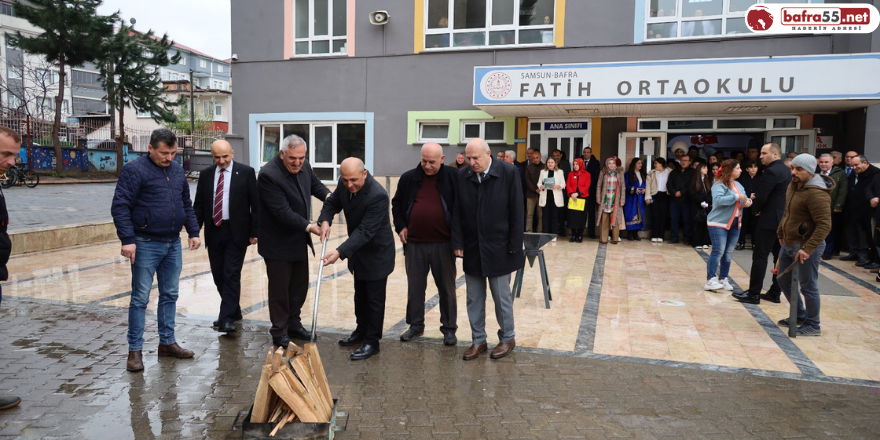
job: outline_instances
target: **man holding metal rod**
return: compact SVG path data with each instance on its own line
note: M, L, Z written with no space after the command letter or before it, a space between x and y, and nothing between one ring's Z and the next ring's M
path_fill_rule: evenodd
M830 177L815 173L817 161L815 157L809 154L800 154L792 160L791 182L786 195L786 208L776 233L781 247L778 260L780 271L796 262L801 264L798 281L805 300L797 299L797 320L804 323L797 329L797 336L820 336L820 296L818 288L818 269L820 258L825 247L825 238L831 230L831 200L830 193L835 184ZM783 294L792 302L792 271L780 274L777 280ZM780 326L790 326L789 317L779 321ZM801 247L795 252L795 243L800 243Z
M354 277L354 302L357 327L350 336L337 342L342 346L362 345L350 356L350 360L364 360L380 352L379 341L382 335L384 319L387 278L394 269L395 247L389 212L389 195L369 173L360 158L350 157L342 161L340 168L341 177L333 194L325 202L318 221L321 226L320 236L322 240L328 239L333 216L344 211L349 238L335 249L327 252L322 258L324 266L335 263L338 259L348 259L348 267Z

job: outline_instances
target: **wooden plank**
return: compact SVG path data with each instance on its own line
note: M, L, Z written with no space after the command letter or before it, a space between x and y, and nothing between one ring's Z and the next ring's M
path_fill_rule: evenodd
M285 352L285 356L289 359L294 357L299 354L303 352L303 349L298 346L294 343L290 342Z
M277 421L283 411L284 407L284 402L279 401L279 402L276 406L271 416L268 421L269 422L273 423Z
M283 359L284 349L279 346L275 352L274 352L272 360L272 370L274 374L280 371L283 363Z
M320 423L330 421L328 420L321 420L313 408L313 403L311 398L307 396L307 392L299 381L290 369L285 368L271 377L269 382L273 389L279 396L296 414L303 422L310 423Z
M267 354L266 363L264 364L269 365L273 364L272 363L273 358L274 354L274 350L270 349Z
M269 435L270 437L274 437L279 430L288 423L288 417L286 416L281 418L281 420L270 433Z
M333 400L331 391L321 359L318 350L317 344L313 343L306 343L304 348L308 356L308 360L314 376L316 384L323 394L326 402L329 402L332 411Z
M291 365L303 385L313 399L316 405L316 412L324 419L329 420L331 406L325 402L323 394L318 388L313 379L311 370L308 365L308 362L305 356L301 355L291 360Z
M261 374L255 397L251 418L253 423L265 423L268 419L270 409L270 405L273 392L270 387L269 383L269 379L271 375L271 365L264 365L261 370Z

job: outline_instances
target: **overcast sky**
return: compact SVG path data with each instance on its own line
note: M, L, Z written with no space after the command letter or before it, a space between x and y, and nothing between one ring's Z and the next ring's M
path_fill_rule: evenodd
M177 43L190 47L218 59L229 59L231 52L230 11L230 0L156 0L146 1L124 0L104 0L103 5L99 7L99 14L109 14L119 10L122 17L127 23L133 16L136 20L135 29L142 31L152 30L159 36L166 33Z

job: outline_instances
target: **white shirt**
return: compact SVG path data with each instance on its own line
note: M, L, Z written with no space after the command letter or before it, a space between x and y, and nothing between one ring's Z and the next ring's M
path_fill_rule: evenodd
M664 171L656 173L657 181L657 192L667 192L667 185L669 170L667 167Z
M233 161L222 171L225 173L224 178L224 189L222 199L222 220L227 221L229 220L229 192L232 176ZM212 200L216 197L217 191L217 186L221 170L219 166L215 168L214 185L214 190Z
M481 173L486 173L484 174L488 176L488 172L491 167L492 162L490 159L489 166ZM477 173L478 177L478 181L479 180L481 184L483 178L479 177L482 174L480 173Z

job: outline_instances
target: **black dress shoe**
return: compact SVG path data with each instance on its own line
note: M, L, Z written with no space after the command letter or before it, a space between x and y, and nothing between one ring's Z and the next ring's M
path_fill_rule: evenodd
M444 336L443 341L444 345L451 346L453 346L457 344L457 339L455 334L453 333L445 333Z
M634 240L636 241L640 241L642 240L639 234L637 233L635 234L634 235Z
M747 291L742 292L737 292L732 294L733 297L740 302L748 304L760 304L760 295L752 295Z
M569 241L573 243L577 241L577 237L573 235L572 236Z
M359 344L363 341L363 337L364 336L360 335L353 334L348 337L343 339L338 340L338 345L343 346L351 346Z
M400 340L405 342L410 341L424 334L424 330L416 330L411 327L404 332L404 333L400 335Z
M288 330L288 334L289 338L293 339L297 339L309 341L311 340L311 332L301 327L296 330ZM317 340L317 334L316 337Z
M880 282L880 274L878 274L875 280L878 282Z
M745 248L745 244L743 243L737 243L735 246L735 250L743 250Z
M287 348L288 347L290 342L290 338L286 335L285 335L278 338L273 338L273 343L275 346Z
M350 356L350 360L354 361L357 360L363 360L368 358L380 352L379 345L367 343L362 345L354 352Z
M212 326L215 327L219 327L220 323L218 320L214 320Z
M865 269L872 270L872 269L876 269L880 268L880 263L875 262L871 262L862 267Z
M823 254L822 256L821 254L821 259L824 260L829 260L833 257L829 254Z
M859 260L859 259L858 255L854 253L851 253L847 255L840 258L841 261L855 261Z
M767 293L765 294L761 294L759 295L759 299L767 301L778 304L781 302L780 298L780 294L778 293L774 295L771 293Z
M871 261L867 259L863 259L865 260L859 260L855 265L858 267L863 267L871 263Z
M578 236L577 239L577 243L582 243L583 239L583 237L582 236Z
M230 322L223 322L225 323L221 323L218 327L218 331L221 332L225 333L236 332L237 330L235 326Z

